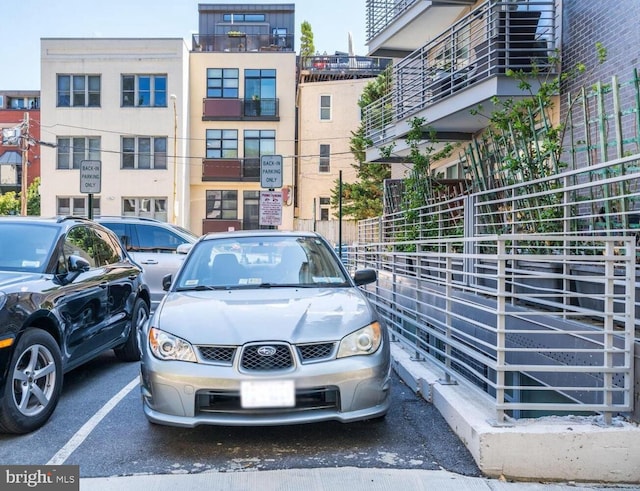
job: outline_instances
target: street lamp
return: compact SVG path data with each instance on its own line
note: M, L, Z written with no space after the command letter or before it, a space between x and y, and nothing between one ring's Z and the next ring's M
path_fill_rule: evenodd
M177 102L176 104L177 98L175 94L171 94L170 98L173 104L174 124L173 147L173 164L174 168L173 179L173 191L172 214L172 223L177 224L177 218L178 214L177 210L178 206L177 197L177 179L178 175L177 170Z

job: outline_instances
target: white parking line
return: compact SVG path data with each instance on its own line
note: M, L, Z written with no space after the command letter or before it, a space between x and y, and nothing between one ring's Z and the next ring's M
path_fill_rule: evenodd
M47 463L47 465L62 465L66 460L81 444L89 435L91 432L124 397L139 384L139 377L137 376L117 394L112 398L84 424L73 436Z

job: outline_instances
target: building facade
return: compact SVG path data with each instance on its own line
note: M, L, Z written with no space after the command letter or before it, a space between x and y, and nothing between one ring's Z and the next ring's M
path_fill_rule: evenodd
M35 178L40 177L40 91L0 91L0 132L2 136L0 143L0 195L9 192L21 193L23 181L22 177L26 174L26 187L32 184Z
M190 227L195 233L275 227L289 229L293 228L293 209L291 197L294 185L293 165L295 153L295 107L296 55L293 48L294 4L199 4L200 32L193 37L189 71L190 95L189 109L190 119L189 159L191 208ZM262 186L261 158L281 156L281 186L272 189L282 197L281 216L260 216L261 191L268 192L270 188Z
M121 38L63 39L43 38L41 42L41 90L42 140L52 146L43 147L41 169L41 215L126 215L151 217L188 226L189 210L186 159L187 152L188 50L183 39L131 39ZM84 161L100 161L99 189L93 194L92 188L81 189L81 168Z

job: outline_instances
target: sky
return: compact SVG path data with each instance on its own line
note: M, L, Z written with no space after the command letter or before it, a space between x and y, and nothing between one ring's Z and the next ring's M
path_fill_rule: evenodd
M304 0L300 1L256 0L241 2L232 0L224 2L188 0L22 0L9 2L12 6L0 9L0 90L40 90L40 38L60 38L107 37L142 38L149 37L186 38L187 46L191 49L191 36L198 33L198 4L217 3L295 3L295 50L299 51L300 25L305 20L311 24L316 50L322 52L348 51L348 39L351 32L356 55L366 55L365 34L365 0ZM3 4L10 0L0 0Z

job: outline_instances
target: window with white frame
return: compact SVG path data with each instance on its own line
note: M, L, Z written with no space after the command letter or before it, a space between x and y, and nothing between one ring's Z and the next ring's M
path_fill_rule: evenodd
M330 198L326 197L320 197L319 199L320 213L320 219L321 221L325 221L329 220L330 212Z
M235 68L207 68L207 98L232 98L237 99L239 96L239 69Z
M238 158L238 130L229 130L207 129L206 132L206 158L209 159L232 158Z
M78 196L64 197L58 196L56 210L57 215L67 216L71 215L76 216L88 217L88 196ZM100 198L94 196L92 199L93 216L100 216Z
M125 216L136 216L153 218L162 221L167 221L168 216L167 209L167 203L168 201L166 197L124 197L122 200L122 214Z
M158 74L130 75L122 75L122 107L167 107L167 75L163 74Z
M57 157L56 168L60 170L65 169L79 169L80 165L83 160L101 160L101 156L100 147L101 141L100 137L67 137L57 137Z
M331 120L331 95L320 95L320 120L325 121Z
M167 169L167 137L122 137L122 169Z
M320 173L326 173L330 172L330 144L320 144L319 149L319 169L318 169Z
M100 107L101 91L101 80L99 75L67 75L57 75L57 107Z

